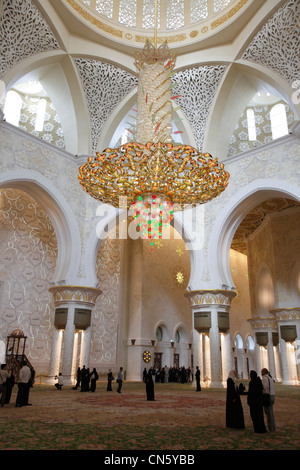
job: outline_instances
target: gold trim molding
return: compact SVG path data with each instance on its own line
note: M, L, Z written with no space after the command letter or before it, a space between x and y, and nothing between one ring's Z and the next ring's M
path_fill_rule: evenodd
M54 299L55 304L67 302L86 302L94 305L98 297L102 292L100 289L89 287L75 286L67 285L58 286L50 287L49 290L52 294Z
M196 306L209 305L223 305L227 307L231 305L231 301L236 295L236 291L218 290L219 289L212 290L203 290L189 291L185 293L185 297L189 298L192 307Z
M76 0L66 0L69 5L81 16L87 21L91 23L92 25L97 27L99 29L116 37L121 38L123 34L121 30L108 25L102 21L98 20L96 17L85 10L84 5L80 6L77 2Z
M227 21L231 19L243 6L247 4L249 0L240 0L239 3L232 8L226 13L211 23L211 29L214 29L225 23Z
M270 328L278 330L277 329L277 323L274 317L258 317L256 318L248 319L248 321L253 329L266 328Z
M272 313L277 321L294 320L300 320L300 307L295 307L293 308L283 308L271 310L270 313Z

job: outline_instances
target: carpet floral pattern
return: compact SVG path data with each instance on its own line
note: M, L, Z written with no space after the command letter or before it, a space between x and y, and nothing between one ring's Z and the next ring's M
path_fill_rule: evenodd
M246 429L242 430L225 429L225 414L226 390L218 390L204 389L198 394L191 384L156 384L155 389L156 402L147 402L144 384L124 383L122 393L117 395L116 390L107 393L105 382L98 382L96 392L82 392L66 387L61 391L46 385L35 385L30 391L30 407L15 408L15 386L10 404L0 409L0 421L1 431L0 450L185 450L300 450L300 400L299 387L289 387L277 386L275 413L277 428L276 432L260 435L254 433L245 395L242 399Z

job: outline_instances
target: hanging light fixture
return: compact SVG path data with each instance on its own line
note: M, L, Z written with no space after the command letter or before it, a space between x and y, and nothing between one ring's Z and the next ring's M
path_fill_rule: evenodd
M101 202L120 208L120 198L127 203L127 208L140 228L143 238L154 239L162 238L163 227L171 223L174 212L183 210L188 205L189 207L205 203L221 194L228 185L229 173L224 170L224 165L207 153L201 153L191 146L174 144L172 140L172 101L177 97L172 95L172 71L175 66L175 55L170 52L166 42L157 48L157 0L155 0L155 27L154 46L147 39L143 51L135 53L135 64L139 72L138 95L138 108L136 138L137 142L129 142L117 148L108 148L92 157L79 169L79 181L84 190Z

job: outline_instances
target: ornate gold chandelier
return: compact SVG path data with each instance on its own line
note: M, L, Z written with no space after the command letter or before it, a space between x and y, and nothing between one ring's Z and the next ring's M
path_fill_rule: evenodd
M165 42L157 49L156 42L156 26L154 46L147 40L144 49L135 55L135 65L139 71L137 128L136 137L137 142L129 142L115 149L107 148L102 153L98 152L94 157L89 157L87 163L80 167L78 179L83 189L100 202L110 204L115 207L120 207L120 198L126 201L127 209L132 211L133 218L137 221L144 238L162 238L162 227L171 222L174 212L182 210L186 207L205 203L221 194L228 185L229 173L224 170L224 165L207 153L201 153L191 146L174 144L172 140L172 100L177 97L172 95L172 71L175 65L175 56L171 54Z

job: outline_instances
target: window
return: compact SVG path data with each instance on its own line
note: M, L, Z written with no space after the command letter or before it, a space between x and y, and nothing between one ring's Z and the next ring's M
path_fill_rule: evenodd
M254 342L253 338L249 335L247 338L247 346L248 350L254 350Z
M37 106L37 111L35 125L35 131L42 132L43 130L44 122L46 107L46 100L44 99L40 99Z
M255 141L256 139L256 133L255 118L255 114L253 109L247 109L247 117L248 131L248 135L249 141Z
M235 339L234 343L236 348L238 349L242 349L243 347L243 342L242 338L240 334L237 334L235 338Z
M13 91L8 91L6 98L3 112L5 117L6 121L13 125L18 126L19 124L20 117L22 105L22 100L20 96L17 92Z
M272 138L275 139L283 136L288 134L288 129L286 113L285 105L281 103L280 104L276 104L271 110L270 112L270 116L272 132Z
M163 331L161 327L158 327L157 329L156 336L158 341L162 341L163 337Z

